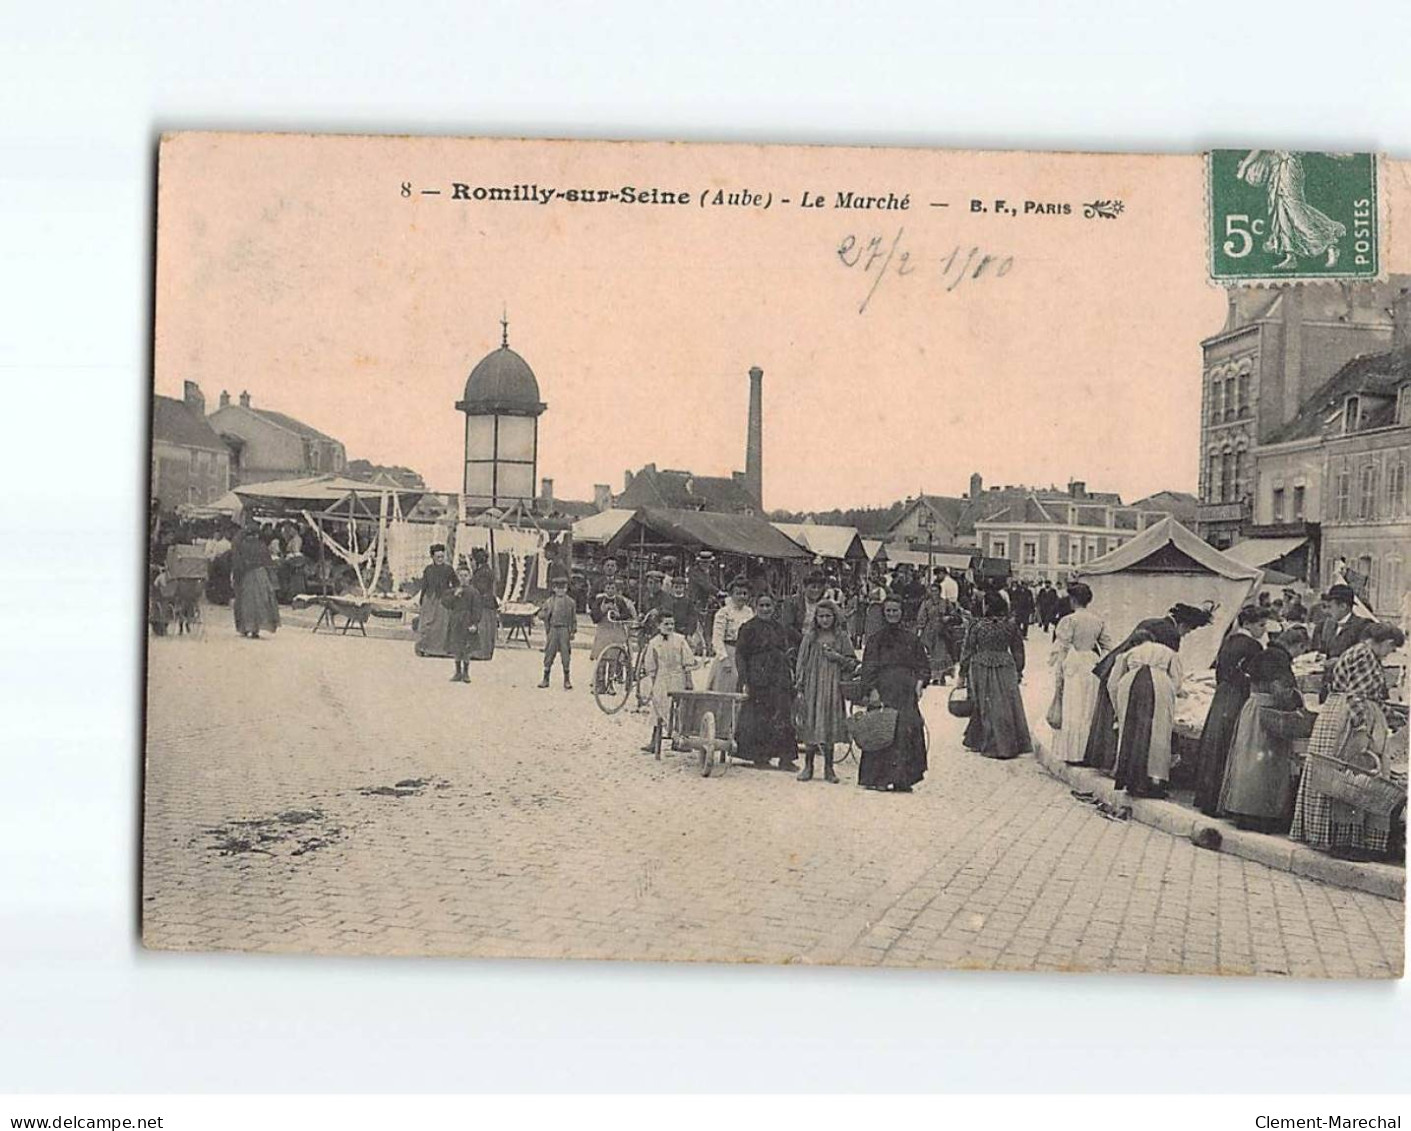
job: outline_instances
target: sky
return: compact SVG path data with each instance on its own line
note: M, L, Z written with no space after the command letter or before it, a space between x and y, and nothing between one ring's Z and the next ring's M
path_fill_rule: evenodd
M212 407L222 389L294 416L344 441L349 457L416 468L436 490L459 489L464 419L454 408L472 366L500 342L502 312L508 312L510 345L534 368L547 409L541 420L539 471L563 498L591 498L595 482L621 489L624 471L648 463L720 475L743 467L749 366L764 368L765 505L797 510L884 504L920 491L961 495L977 470L989 485L1066 483L1071 477L1132 500L1161 489L1196 489L1202 339L1222 329L1226 296L1204 280L1203 165L1201 158L782 147L185 134L164 142L159 175L156 391L179 397L184 379L197 380ZM689 205L454 200L454 184L569 189L655 188L689 194ZM839 192L909 201L907 209L839 209ZM769 197L771 206L709 204L716 190ZM1115 216L1083 215L1084 202L1121 201Z

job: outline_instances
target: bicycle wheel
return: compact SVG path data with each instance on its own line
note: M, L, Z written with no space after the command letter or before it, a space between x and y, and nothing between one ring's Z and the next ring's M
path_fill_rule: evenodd
M716 735L716 720L713 712L706 711L701 721L701 733L700 738L702 743L699 766L701 776L707 777L711 776L716 755L715 743Z
M612 644L603 649L595 666L593 680L593 693L595 701L603 712L610 715L618 712L627 704L631 687L631 680L629 676L629 658L626 648L619 644Z

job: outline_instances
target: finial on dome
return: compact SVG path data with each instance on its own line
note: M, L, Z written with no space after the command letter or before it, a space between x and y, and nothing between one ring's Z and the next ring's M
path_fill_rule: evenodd
M502 332L502 348L508 348L508 332L507 307L502 309L502 316L501 320Z

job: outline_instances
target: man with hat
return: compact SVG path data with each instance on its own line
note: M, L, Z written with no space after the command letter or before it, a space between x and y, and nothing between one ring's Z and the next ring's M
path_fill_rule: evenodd
M539 609L537 615L545 624L546 640L543 656L543 673L539 688L549 687L552 666L556 657L561 660L564 690L571 690L570 666L572 641L577 629L577 611L575 601L568 595L569 579L564 572L556 569L550 572L551 594Z
M418 656L451 656L448 638L451 622L450 612L443 603L443 599L453 593L457 585L457 572L446 562L446 545L437 543L429 548L432 560L425 568L417 588L420 598L418 633L415 651Z
M1344 582L1331 586L1322 599L1327 616L1315 641L1316 649L1325 655L1323 678L1319 696L1320 702L1325 701L1329 693L1334 664L1348 649L1362 640L1372 621L1358 616L1353 611L1357 598L1354 590Z
M786 599L780 604L776 614L777 621L785 630L801 637L811 623L814 610L822 598L827 579L820 570L814 569L805 576L802 591Z

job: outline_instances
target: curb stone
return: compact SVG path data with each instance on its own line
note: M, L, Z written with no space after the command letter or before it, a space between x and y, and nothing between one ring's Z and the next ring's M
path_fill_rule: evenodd
M1221 836L1221 852L1325 883L1405 902L1405 869L1384 863L1339 860L1278 836L1238 829L1228 822L1208 818L1170 801L1154 799L1128 799L1108 778L1093 769L1061 762L1050 754L1042 741L1035 737L1035 757L1044 770L1076 790L1093 793L1099 799L1115 806L1130 805L1133 820L1185 839L1204 827L1216 830Z

